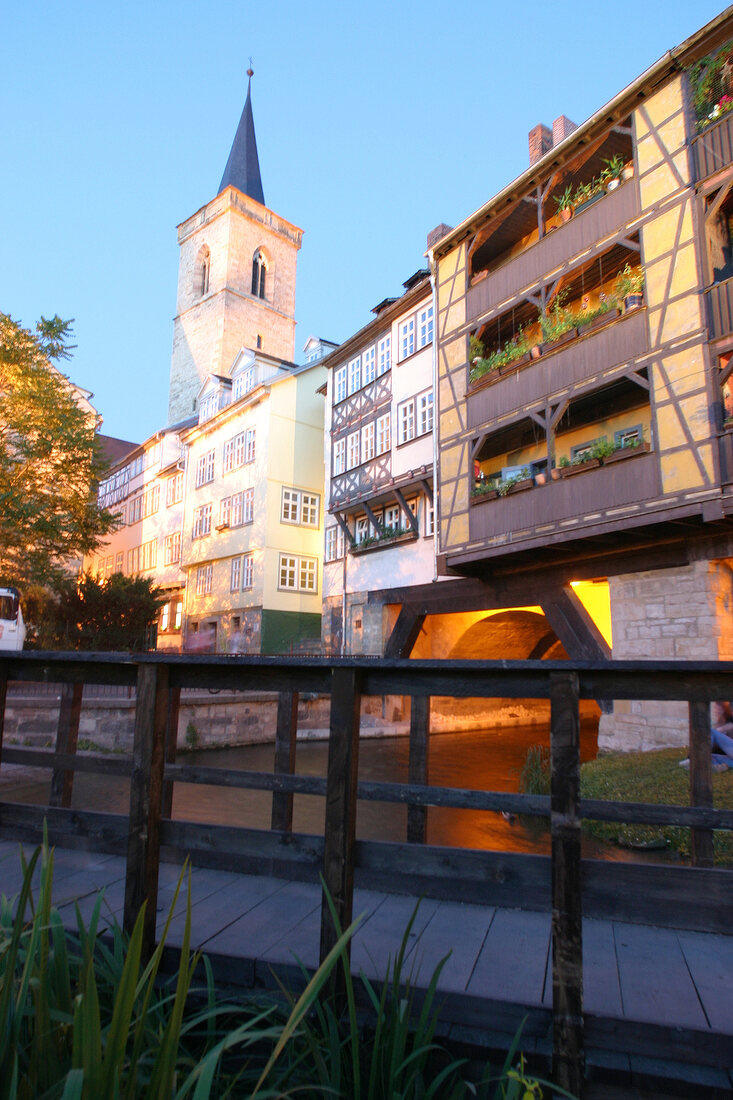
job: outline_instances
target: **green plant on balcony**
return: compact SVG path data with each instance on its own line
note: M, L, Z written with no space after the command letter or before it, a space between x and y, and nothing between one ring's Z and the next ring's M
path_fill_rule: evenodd
M598 305L589 309L581 308L574 312L575 324L579 327L586 326L599 317L603 316L619 308L618 300L615 295L603 295L600 299Z
M644 276L643 269L639 266L633 267L628 263L617 275L614 285L614 291L619 301L623 301L625 310L642 305L643 300Z
M569 184L561 194L553 197L556 205L556 212L561 216L563 220L568 220L572 214L574 203L574 194L572 185Z
M578 185L573 196L573 205L576 209L604 192L604 185L600 177L595 177L590 181Z
M696 126L699 131L714 123L733 108L732 88L733 62L733 39L714 52L702 58L689 68L688 75L692 93L693 105L697 119Z
M482 354L471 358L470 380L474 381L490 373L495 372L517 360L529 352L530 344L521 327L518 332L500 348L487 355ZM480 346L483 353L483 345Z
M621 179L623 169L626 162L624 158L620 154L616 154L610 158L603 158L604 167L600 173L599 182L608 189L616 186ZM612 181L616 181L615 185Z
M540 312L538 319L541 329L543 342L550 345L575 327L576 321L574 313L564 305L565 297L564 292L560 292L556 297L551 310Z
M522 481L529 479L531 475L529 466L524 466L521 471L509 477L502 479L492 487L498 491L499 495L503 497L507 495L513 487Z

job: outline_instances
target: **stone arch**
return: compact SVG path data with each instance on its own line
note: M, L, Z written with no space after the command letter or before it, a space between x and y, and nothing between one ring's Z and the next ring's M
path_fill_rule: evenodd
M202 297L207 294L209 290L210 268L210 251L207 245L202 245L197 255L195 264L194 277L194 293L196 297Z
M450 659L522 660L533 659L568 659L566 651L543 615L533 611L511 610L487 616L470 626L453 646L449 654Z

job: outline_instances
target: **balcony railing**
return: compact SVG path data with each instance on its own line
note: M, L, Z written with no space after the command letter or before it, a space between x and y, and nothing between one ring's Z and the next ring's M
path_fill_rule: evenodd
M556 269L579 253L585 252L587 258L608 248L607 238L639 214L639 196L636 180L631 180L611 192L563 225L550 232L540 240L490 273L484 280L468 290L466 298L466 320L470 321L484 314L497 304L506 300L524 288L537 285L539 277Z
M714 339L733 334L733 277L723 282L716 283L705 291L705 296L707 304L707 320L710 337Z
M511 372L495 384L468 394L468 423L470 428L478 427L514 411L520 411L544 401L552 393L577 386L613 365L629 362L647 351L648 341L646 309L636 309L601 328L525 365L520 369Z
M646 510L645 503L659 498L661 487L657 456L654 452L636 454L622 461L593 469L537 487L496 499L478 500L473 503L469 515L470 541L494 542L494 546L481 547L480 555L485 557L494 547L496 553L506 553L509 545L518 550L559 538L577 538L579 529L600 526L612 521L609 513L613 512L613 524L616 529L623 526L624 518ZM630 510L619 516L618 509L626 507Z
M701 182L733 162L733 114L728 113L715 124L705 129L693 142L694 169L696 182Z

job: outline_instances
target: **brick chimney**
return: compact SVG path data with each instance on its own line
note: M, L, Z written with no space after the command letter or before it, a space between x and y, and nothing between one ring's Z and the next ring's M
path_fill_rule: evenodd
M429 251L435 243L452 230L453 227L450 226L445 223L441 223L428 233L427 238L427 250Z
M536 125L533 129L529 131L529 158L530 166L533 165L543 157L552 148L553 142L553 134L549 127L541 123Z
M577 129L577 125L565 116L563 114L553 121L552 132L552 141L553 147L557 145Z

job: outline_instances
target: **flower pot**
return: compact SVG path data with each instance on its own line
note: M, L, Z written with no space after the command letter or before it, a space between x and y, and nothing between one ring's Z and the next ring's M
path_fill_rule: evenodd
M604 458L603 463L604 466L614 462L628 458L636 454L648 453L651 445L647 442L641 442L634 446L629 446L620 448Z
M600 467L600 459L590 459L583 462L563 467L560 468L560 473L563 478L573 476L590 469Z
M550 471L550 477L552 481L557 481L561 479L562 473L561 469L557 468L558 467L553 467Z
M529 354L531 359L535 360L540 358L542 353L542 347L539 343L532 346Z
M618 188L621 182L620 178L616 177L609 180L606 185L606 191L610 192Z
M634 167L633 162L629 162L622 168L622 181L628 181L634 177Z
M540 472L534 475L534 481L536 486L543 486L547 483L548 477L547 472Z
M586 200L575 207L575 213L578 214L582 211L602 198L603 198L605 193L601 191Z
M492 500L497 499L499 495L498 490L494 489L487 489L485 490L474 490L471 495L471 503L477 503L486 500Z
M547 351L553 351L567 343L573 340L577 337L577 331L575 328L571 328L556 339L543 345L544 349Z
M534 479L530 477L514 483L507 491L506 495L510 495L532 488L534 485Z
M643 295L643 293L629 294L624 297L624 313L626 313L642 306L643 304Z
M573 207L565 207L560 210L560 218L563 223L567 222L572 218L573 214Z

